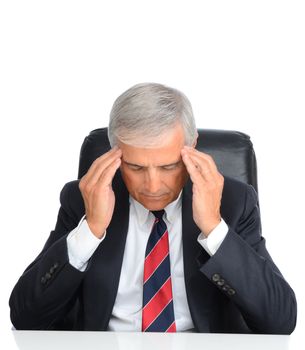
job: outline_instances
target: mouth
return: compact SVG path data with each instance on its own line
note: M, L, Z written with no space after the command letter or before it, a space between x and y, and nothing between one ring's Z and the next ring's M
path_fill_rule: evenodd
M153 200L157 200L162 198L167 194L158 195L160 196L150 195L146 195L144 194L142 195L148 198Z

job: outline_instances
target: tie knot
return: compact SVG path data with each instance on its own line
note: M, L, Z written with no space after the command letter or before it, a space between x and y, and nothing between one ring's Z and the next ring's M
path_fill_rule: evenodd
M156 218L160 219L158 220L162 219L163 216L165 212L164 208L163 210L156 211L152 211L152 212Z

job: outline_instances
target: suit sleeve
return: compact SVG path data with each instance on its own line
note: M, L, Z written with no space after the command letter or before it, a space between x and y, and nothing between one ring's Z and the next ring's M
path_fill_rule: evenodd
M239 309L249 328L256 333L289 334L294 330L296 323L297 306L294 293L272 260L265 246L265 240L261 235L261 226L257 195L252 186L247 186L244 210L236 225L229 227L228 234L215 254L201 266L200 271L214 283Z
M73 183L68 183L63 188L60 196L61 206L59 211L55 230L51 232L49 237L42 251L39 255L24 272L18 281L13 290L10 297L9 303L11 311L11 320L16 329L53 329L56 321L64 319L76 301L78 291L86 272L81 272L69 264L67 249L67 235L77 226L79 218L72 209L69 202L70 192Z

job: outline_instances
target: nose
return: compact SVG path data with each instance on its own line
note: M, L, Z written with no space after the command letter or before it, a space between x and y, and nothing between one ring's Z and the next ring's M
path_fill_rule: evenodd
M160 190L161 190L161 182L160 175L156 169L154 169L147 171L147 172L145 180L145 187L147 194L156 195L160 195L162 194Z

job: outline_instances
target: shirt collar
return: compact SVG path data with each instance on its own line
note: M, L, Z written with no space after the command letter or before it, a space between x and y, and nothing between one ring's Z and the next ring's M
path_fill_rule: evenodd
M136 215L138 221L141 226L145 224L149 218L153 214L140 203L134 199L131 195L129 195L129 199L130 205L134 207ZM177 215L177 212L181 207L182 198L181 200L182 191L183 190L181 190L176 200L175 200L167 205L164 209L166 214L165 213L166 218L169 223L173 223L174 220Z

